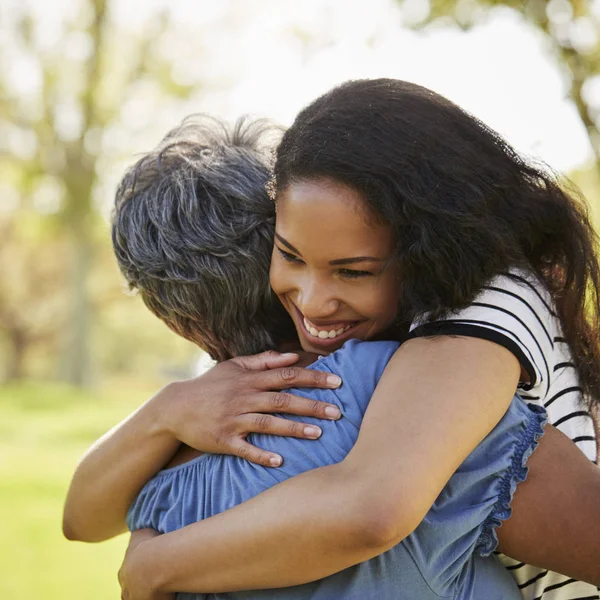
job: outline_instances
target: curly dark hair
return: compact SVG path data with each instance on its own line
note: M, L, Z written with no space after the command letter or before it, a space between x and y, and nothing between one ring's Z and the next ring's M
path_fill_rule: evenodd
M221 360L274 348L281 341L295 338L293 323L269 287L269 267L273 241L275 212L265 186L271 174L273 145L281 137L281 128L265 120L249 121L241 118L231 130L215 118L198 115L189 118L167 135L156 149L141 158L122 178L116 194L112 224L113 247L121 270L131 289L138 290L146 306L175 332L206 350L213 359Z
M597 240L585 206L574 187L542 165L524 159L494 131L444 97L413 83L388 79L349 81L317 99L300 113L279 146L275 168L274 188L279 193L291 183L309 179L328 178L344 183L364 195L370 214L393 227L401 275L399 316L405 324L424 314L432 321L470 304L486 282L496 275L516 266L534 272L551 292L580 376L581 384L590 404L600 404L600 357L598 328L600 279L597 252Z

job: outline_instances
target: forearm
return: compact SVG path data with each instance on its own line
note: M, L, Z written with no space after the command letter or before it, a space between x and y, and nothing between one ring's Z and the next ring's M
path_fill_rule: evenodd
M383 501L374 482L360 483L344 462L308 472L293 478L224 513L141 544L130 562L137 585L147 585L155 591L220 592L248 589L282 587L305 583L327 576L382 553L397 543L409 532L380 516L391 512L381 509Z
M165 427L161 418L163 407L172 391L171 386L166 386L134 413L102 437L90 448L79 462L70 485L63 514L63 532L68 539L91 542L106 540L126 530L125 518L128 508L145 483L174 455L180 443Z
M512 398L518 375L518 363L510 354L490 343L450 339L439 342L412 339L396 352L379 383L363 421L358 440L343 462L299 475L222 514L141 544L124 565L126 576L136 584L163 591L214 592L289 586L316 580L373 557L396 545L416 528L458 466L500 420ZM480 390L472 387L469 373L483 361L499 361L496 371L487 370Z
M327 373L290 367L298 361L298 356L267 352L259 355L234 359L221 363L198 378L176 382L165 387L134 414L107 434L88 451L78 466L70 487L65 508L63 530L66 538L87 541L101 541L124 531L127 509L145 483L173 456L181 442L203 452L233 454L266 466L274 466L280 458L253 446L246 441L247 434L254 431L313 439L317 437L314 427L308 429L296 421L266 416L265 413L279 412L331 419L339 418L339 409L335 406L275 391L289 386L335 388L340 385L339 378Z

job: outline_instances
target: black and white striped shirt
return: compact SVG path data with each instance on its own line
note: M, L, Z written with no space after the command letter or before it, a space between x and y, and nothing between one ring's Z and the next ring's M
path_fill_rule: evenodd
M505 347L517 357L529 377L527 382L520 382L518 392L525 401L543 405L548 413L549 422L570 437L573 441L590 460L595 461L597 454L596 441L593 422L582 401L582 392L574 364L549 293L533 274L515 270L492 279L468 308L450 314L443 321L429 322L415 322L411 328L413 336L440 335L459 335L488 339ZM575 600L600 599L599 588L549 571L521 563L503 555L498 556L515 578L525 600Z

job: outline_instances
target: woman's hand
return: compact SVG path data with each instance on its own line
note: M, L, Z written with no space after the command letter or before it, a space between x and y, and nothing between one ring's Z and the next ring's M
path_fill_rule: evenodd
M366 410L356 444L344 460L297 475L231 509L140 545L136 562L146 584L154 589L195 593L216 593L296 585L320 579L383 553L409 535L416 528L459 465L501 419L511 401L518 382L519 362L509 351L495 343L474 338L440 336L432 339L418 338L405 342L390 360ZM478 383L473 385L473 373L477 373Z
M218 364L202 376L172 384L165 389L162 417L171 434L181 442L204 452L235 455L264 466L278 467L282 462L282 457L262 450L247 442L247 435L253 432L301 438L316 439L322 434L319 427L277 417L269 413L283 413L327 419L338 419L341 411L335 406L289 394L280 390L293 387L336 388L342 383L339 377L328 373L293 366L299 359L298 354L281 354L270 351L257 355L237 358Z
M149 588L141 577L140 571L135 569L135 565L136 551L141 543L154 538L161 534L153 529L144 529L133 532L130 537L130 541L121 567L118 574L119 583L121 587L121 600L174 600L176 595L172 593L158 592Z
M125 531L127 510L145 483L170 461L183 442L199 451L233 454L263 465L278 466L283 459L277 455L263 451L246 442L246 436L251 432L316 439L320 434L320 428L273 416L268 413L279 412L328 419L340 418L338 407L278 391L292 387L338 388L339 378L330 374L297 367L298 354L267 353L234 359L218 365L200 377L167 385L135 412L107 433L88 450L78 465L69 489L63 516L63 532L68 539L90 542L102 541Z

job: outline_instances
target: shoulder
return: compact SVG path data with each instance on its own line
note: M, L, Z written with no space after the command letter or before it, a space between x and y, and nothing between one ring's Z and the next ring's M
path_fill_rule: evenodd
M399 346L399 342L387 341L366 342L358 340L349 340L339 349L326 357L322 357L308 368L332 372L340 376L342 380L342 386L335 390L321 390L317 389L301 390L303 395L335 403L341 406L344 415L357 426L359 426L367 406L384 371L389 361Z
M556 320L557 316L552 298L546 286L533 273L517 269L513 269L507 272L498 274L481 287L480 291L470 304L460 309L451 311L446 318L435 321L436 324L470 320L484 324L489 323L499 323L507 319L525 323L536 322L546 328L548 323ZM427 315L422 315L411 324L411 330L434 325Z
M369 376L378 380L381 376L385 367L399 346L399 342L389 341L364 341L353 339L348 341L338 350L314 363L311 367L317 369L327 368L344 378L357 376L361 378Z
M443 318L431 322L426 315L411 325L411 337L434 335L456 335L483 338L505 347L515 355L528 375L525 389L538 385L543 381L549 383L556 339L560 334L560 324L549 292L543 283L531 272L515 269L500 273L485 284L471 303L464 308L450 312Z
M514 269L508 272L498 275L483 287L475 302L479 301L483 298L495 298L499 305L507 304L515 307L519 307L525 317L546 318L557 318L555 307L550 293L545 284L532 273L524 270Z

